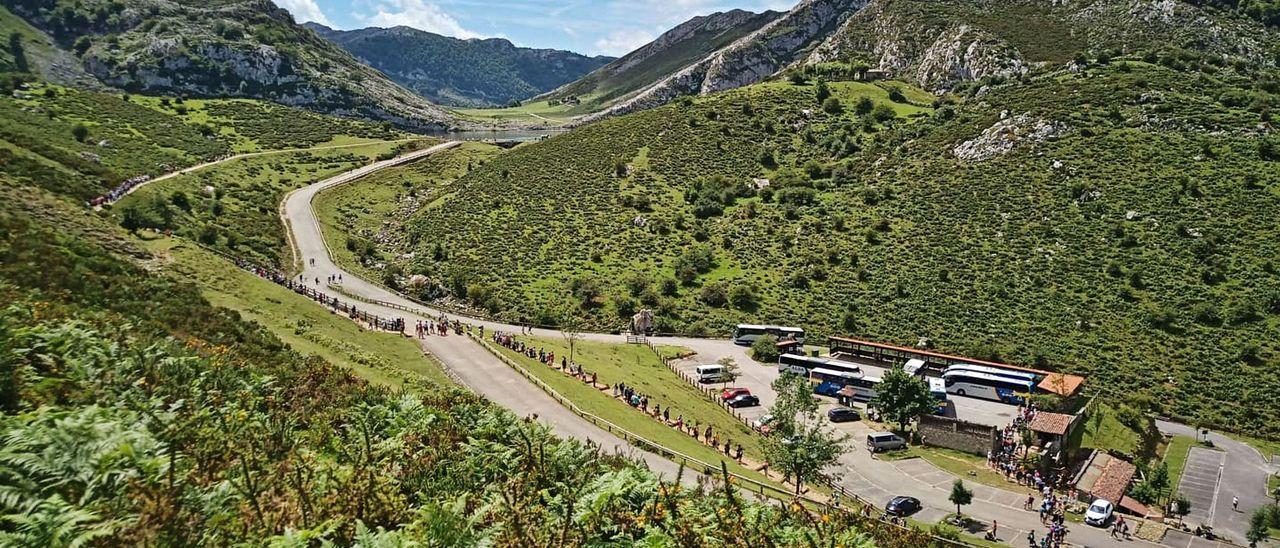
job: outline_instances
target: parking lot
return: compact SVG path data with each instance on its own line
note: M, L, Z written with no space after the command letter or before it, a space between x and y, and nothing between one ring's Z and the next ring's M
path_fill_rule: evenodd
M759 407L737 409L739 414L753 420L767 413L767 408L773 404L776 398L770 384L778 377L779 373L776 365L764 364L750 360L745 362L738 362L738 378L733 382L704 385L718 388L723 386L744 387L748 389L762 401ZM1002 428L1012 421L1017 411L1016 406L987 400L951 395L949 399L951 403L947 416L975 423ZM698 365L715 363L718 357L700 355L677 363L677 369L688 375L696 376L695 370ZM886 368L860 361L856 361L867 376L882 377ZM833 398L818 397L824 404L824 409L835 402ZM865 411L865 403L854 406Z
M1186 496L1191 505L1191 512L1185 517L1186 522L1194 524L1209 523L1216 509L1214 505L1225 455L1223 451L1197 446L1191 448L1185 469L1177 490Z

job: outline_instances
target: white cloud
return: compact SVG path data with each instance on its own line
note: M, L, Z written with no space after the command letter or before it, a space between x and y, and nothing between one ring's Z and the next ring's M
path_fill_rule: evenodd
M315 0L274 0L278 6L290 12L298 23L313 22L332 27L333 25L325 15L318 5Z
M407 26L434 33L464 39L484 37L479 34L466 29L452 16L440 9L437 5L421 0L388 0L375 5L376 13L363 20L369 25L382 27Z
M607 36L599 39L595 42L595 49L603 54L614 56L624 55L652 41L657 35L645 30L635 29L623 29L610 32Z

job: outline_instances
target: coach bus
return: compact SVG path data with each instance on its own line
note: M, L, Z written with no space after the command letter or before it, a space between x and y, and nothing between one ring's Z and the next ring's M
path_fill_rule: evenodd
M790 372L807 377L813 369L820 368L854 374L862 374L861 367L857 364L824 357L814 357L795 354L781 354L779 358L778 367L780 373Z
M805 342L805 333L803 329L790 327L744 324L738 324L732 332L732 340L736 345L749 346L764 335L772 335L781 340L794 340L801 344Z
M821 368L815 368L809 372L809 378L814 388L814 393L831 397L837 397L837 393L843 388L858 382L863 378L862 374Z
M1028 395L1033 393L1036 383L1034 379L1022 379L982 372L973 371L963 368L949 368L943 375L946 392L950 394L986 399L1011 404L1020 404L1025 402Z
M1019 370L971 364L957 364L947 368L946 371L962 371L986 374L1009 379L1021 382L1026 381L1034 383L1038 381L1039 377L1032 372Z

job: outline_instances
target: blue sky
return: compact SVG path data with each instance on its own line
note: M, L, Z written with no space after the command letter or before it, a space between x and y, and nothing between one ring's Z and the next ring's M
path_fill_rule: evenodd
M387 27L403 25L458 38L504 37L521 46L563 49L591 55L599 54L620 56L651 40L672 27L694 16L736 8L754 11L789 9L796 0L273 0L280 6L290 11L299 22L313 21L346 30L372 26Z

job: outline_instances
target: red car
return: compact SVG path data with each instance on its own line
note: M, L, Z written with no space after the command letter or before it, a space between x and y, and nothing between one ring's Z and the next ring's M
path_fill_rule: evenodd
M742 395L750 395L750 391L747 388L738 387L734 388L727 388L723 390L721 396L723 401L727 401Z

